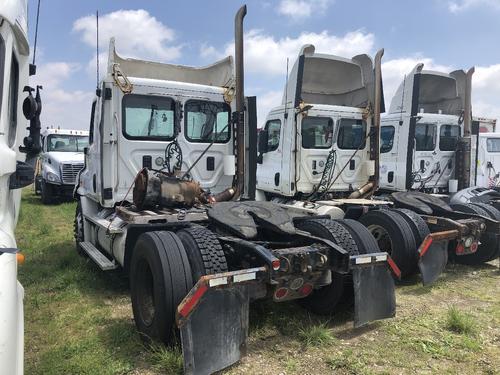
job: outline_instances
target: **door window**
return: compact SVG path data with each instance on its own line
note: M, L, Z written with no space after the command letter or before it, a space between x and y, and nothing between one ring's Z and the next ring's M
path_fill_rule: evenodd
M339 149L346 149L350 150L365 149L366 124L363 120L357 119L345 119L340 119L339 125L338 140L337 144L338 144Z
M436 124L417 124L415 129L416 151L434 151L436 144L435 140L436 136Z
M393 147L395 128L394 126L382 126L380 132L380 142L381 140L380 149L380 153L386 153L391 151Z
M9 126L8 141L9 147L12 147L15 143L17 127L17 112L19 77L19 66L16 58L14 54L12 54L11 66L10 73L10 83L8 105Z
M330 148L332 144L333 130L333 120L328 117L307 117L302 120L301 132L302 142L302 147L306 149L321 149Z
M280 139L281 121L279 120L271 120L266 123L265 129L268 131L268 152L277 150L279 146Z
M441 125L440 130L439 150L443 151L455 151L460 133L460 127L457 125Z

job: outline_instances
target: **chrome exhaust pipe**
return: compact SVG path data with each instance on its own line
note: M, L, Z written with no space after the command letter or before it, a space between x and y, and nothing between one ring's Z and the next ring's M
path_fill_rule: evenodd
M244 180L245 170L244 172L245 162L244 158L245 152L245 139L244 104L244 61L243 20L247 13L247 9L246 5L242 5L236 14L235 19L235 97L236 123L235 121L236 137L235 141L236 143L236 190L233 199L235 200L239 198L243 192L244 188Z

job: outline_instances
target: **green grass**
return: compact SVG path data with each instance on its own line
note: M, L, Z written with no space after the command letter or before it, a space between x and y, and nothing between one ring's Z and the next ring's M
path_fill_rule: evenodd
M422 372L439 374L443 373L500 374L500 273L497 260L495 264L473 267L449 265L446 272L434 286L423 288L417 280L397 287L397 314L395 318L356 329L352 328L352 307L326 318L314 316L293 302L275 303L268 301L256 301L250 308L250 334L247 344L247 354L240 363L226 370L224 374L396 374ZM26 261L19 269L19 278L25 289L25 374L84 374L129 374L133 375L178 374L182 371L182 356L179 348L155 347L151 350L144 347L136 331L132 315L127 278L120 271L102 272L89 260L77 255L73 240L73 221L75 206L74 202L43 206L30 189L25 189L16 236L19 247L26 256Z
M450 331L462 334L471 335L475 335L477 332L477 326L474 318L471 314L461 311L453 306L448 309L447 315L446 326Z
M304 326L303 328L299 329L299 337L305 346L322 346L330 344L335 341L335 339L326 323L320 323L322 324L308 325Z

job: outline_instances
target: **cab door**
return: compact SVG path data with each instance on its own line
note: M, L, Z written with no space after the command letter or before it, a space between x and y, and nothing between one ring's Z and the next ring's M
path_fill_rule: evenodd
M455 156L457 143L461 133L460 125L441 124L439 127L439 139L437 160L439 161L440 171L433 179L429 187L446 187L450 178L454 177L455 165Z
M397 187L398 171L398 151L399 127L396 121L382 125L380 131L380 186L384 188L394 189Z
M262 163L258 165L258 169L257 173L258 177L258 186L265 191L274 192L280 192L280 185L282 177L283 141L282 143L283 131L283 113L269 118L265 125L264 130L268 134L267 151L262 156Z
M430 123L417 123L415 127L415 148L413 162L413 171L412 169L413 182L412 189L421 189L426 182L430 182L431 177L436 174L439 167L438 161L436 158L437 153L436 149L437 125ZM426 187L430 187L430 185L426 185Z

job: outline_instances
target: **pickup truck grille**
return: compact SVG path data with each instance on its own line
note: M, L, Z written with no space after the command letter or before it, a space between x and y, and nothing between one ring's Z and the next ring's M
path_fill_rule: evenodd
M63 164L62 167L62 182L65 184L74 184L78 173L84 166L84 164L82 163L76 163L72 164Z

